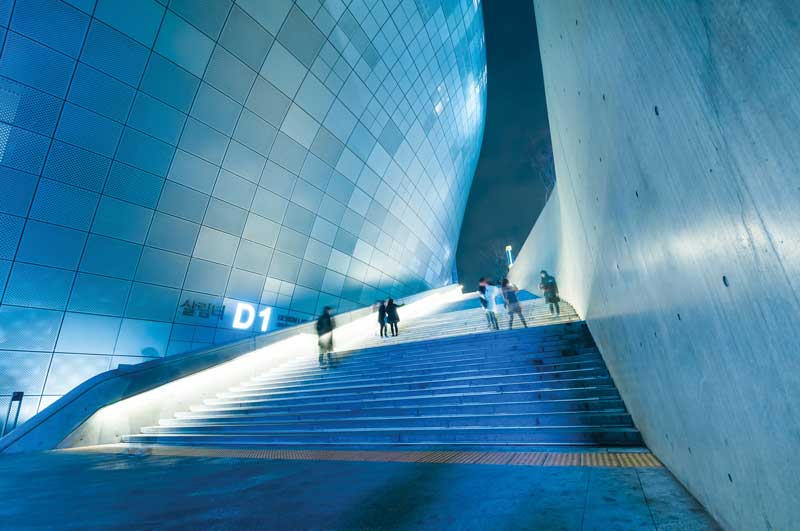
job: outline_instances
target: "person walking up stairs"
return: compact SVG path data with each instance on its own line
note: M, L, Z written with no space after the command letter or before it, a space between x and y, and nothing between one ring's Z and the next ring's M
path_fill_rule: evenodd
M523 314L518 298L518 289L510 283L508 279L502 279L502 292L507 310L509 315L509 329L513 328L514 315L517 314L522 322L523 326L527 329L527 323Z

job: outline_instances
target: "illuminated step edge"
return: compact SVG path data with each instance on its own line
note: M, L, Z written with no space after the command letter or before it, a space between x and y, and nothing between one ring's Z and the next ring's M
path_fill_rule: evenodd
M630 417L626 412L614 411L587 412L583 411L571 412L560 411L548 413L476 413L406 416L370 416L323 418L312 415L298 418L283 419L242 417L211 417L194 419L184 418L165 419L160 421L159 426L142 428L144 433L168 433L170 428L177 428L195 431L200 430L234 430L250 431L262 429L300 426L307 430L326 429L338 427L406 427L427 426L462 427L491 425L496 426L514 426L521 425L546 426L632 425Z
M376 369L371 371L367 369L338 373L334 375L330 373L314 374L308 371L298 376L277 376L272 378L258 377L230 389L230 391L245 391L255 389L283 388L288 389L300 386L312 388L331 385L345 381L351 384L386 382L391 383L414 382L424 378L434 378L442 376L450 376L457 378L473 376L478 377L489 375L511 375L525 373L540 375L590 369L605 369L598 354L581 355L584 361L564 362L521 366L513 361L503 361L494 363L490 360L460 364L457 370L452 369L452 364L436 366L405 372L399 376L389 368Z
M127 443L211 445L242 445L323 443L340 444L345 443L363 445L387 443L425 445L455 443L480 445L491 443L505 445L540 444L593 444L617 446L641 446L641 438L636 428L623 426L600 427L596 426L554 427L521 426L511 427L500 427L493 426L465 428L412 428L401 430L393 428L384 429L330 430L282 432L278 431L262 434L224 433L194 434L143 434L126 436L121 439Z
M400 387L378 386L365 388L364 386L327 388L309 390L305 389L281 391L242 393L221 393L225 395L217 399L209 399L208 404L216 404L226 402L247 402L255 400L333 398L350 396L373 397L388 397L411 396L423 392L428 395L439 394L449 394L462 391L491 392L537 390L558 388L595 387L612 384L608 375L567 379L555 379L539 381L528 381L496 383L477 383L469 380L454 382L447 380L441 380L417 387L404 384Z
M204 419L225 418L240 418L291 419L298 420L309 417L318 418L333 418L369 416L407 416L448 415L461 416L467 414L488 414L581 412L592 411L625 412L625 407L621 400L613 397L590 397L553 400L487 403L464 403L444 405L392 406L362 404L358 409L350 409L338 408L321 404L304 405L288 408L244 408L231 409L197 406L196 410L176 413L176 418ZM162 419L167 422L175 419Z
M433 356L425 355L411 358L398 356L393 359L382 359L370 360L357 356L346 356L336 353L332 356L336 370L326 373L337 375L340 368L343 373L351 374L361 372L387 372L393 369L398 376L406 370L424 370L428 368L434 369L449 364L452 368L457 368L458 364L469 364L493 362L497 363L514 362L532 367L544 361L551 362L557 358L564 360L575 358L582 354L598 356L596 349L576 349L566 354L562 354L558 351L549 350L542 352L527 352L517 349L510 349L505 352L483 352L461 353L444 351ZM292 371L291 377L300 376L300 372L307 374L318 370L319 363L317 359L299 363L294 363L289 366ZM259 376L253 381L266 380L275 373Z
M473 385L496 382L511 383L519 383L533 381L552 381L562 379L571 379L579 377L586 377L609 376L604 368L576 369L547 372L537 372L527 368L518 368L515 372L505 371L501 373L489 373L490 369L486 369L487 373L466 375L435 377L423 375L412 378L402 378L402 381L393 381L395 377L390 374L385 375L381 378L351 380L344 382L326 382L318 383L314 381L291 385L252 386L235 388L230 391L217 394L221 398L228 398L238 396L250 396L254 394L306 391L330 391L343 389L360 390L395 388L414 389L422 386L437 385L443 382L448 382L452 383L463 382Z
M531 414L605 412L619 413L626 411L618 396L609 395L601 397L582 397L563 399L516 402L489 402L485 403L473 402L435 405L427 405L403 404L399 405L363 404L357 408L343 408L328 404L315 404L286 408L265 408L261 407L239 408L207 408L203 405L196 410L178 414L176 418L198 419L203 418L258 419L256 418L301 420L306 418L395 417L431 416L457 416L491 414ZM161 419L165 422L172 422L174 419Z
M280 409L285 410L290 407L316 405L323 404L330 407L349 408L357 409L363 406L400 406L404 407L434 405L485 404L527 401L560 400L583 398L619 398L619 392L611 385L603 387L564 389L547 389L534 391L482 392L463 392L440 395L415 395L403 397L383 398L350 397L343 399L318 401L310 400L277 400L247 404L231 402L213 405L192 406L192 411L209 410L239 410L252 409L273 410Z

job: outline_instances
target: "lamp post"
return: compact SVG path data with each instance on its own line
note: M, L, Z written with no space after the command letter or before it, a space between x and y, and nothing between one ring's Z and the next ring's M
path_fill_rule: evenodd
M514 262L512 252L512 246L510 245L506 245L505 249L508 266L509 269L511 269L513 265Z

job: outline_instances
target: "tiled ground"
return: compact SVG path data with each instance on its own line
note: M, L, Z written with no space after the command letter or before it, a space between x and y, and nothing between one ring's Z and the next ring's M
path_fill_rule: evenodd
M532 451L507 451L423 450L406 451L396 450L335 450L227 448L151 445L108 444L69 450L75 452L110 453L123 454L198 457L217 457L284 460L343 461L412 462L463 464L506 464L527 466L661 467L661 463L646 448L601 448L587 447L579 451L571 451L562 447L554 447L550 450Z
M17 530L38 529L80 530L117 529L433 529L631 530L643 529L664 531L718 529L694 499L662 468L524 466L404 462L325 461L63 452L0 457L0 527Z

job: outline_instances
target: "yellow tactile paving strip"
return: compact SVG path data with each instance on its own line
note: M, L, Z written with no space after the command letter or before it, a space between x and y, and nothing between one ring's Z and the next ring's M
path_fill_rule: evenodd
M537 452L445 451L383 451L339 450L245 449L158 446L138 447L130 447L122 445L106 445L72 449L70 451L142 455L237 458L283 460L378 462L400 462L466 464L482 464L534 466L589 467L629 467L646 468L663 467L654 455L648 452Z

